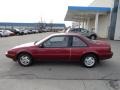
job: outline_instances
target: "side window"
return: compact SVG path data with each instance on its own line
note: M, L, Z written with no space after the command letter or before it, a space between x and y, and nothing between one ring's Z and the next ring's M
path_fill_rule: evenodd
M78 37L73 37L72 47L86 47L87 45Z
M81 33L87 33L88 31L84 29L81 29Z
M69 31L75 33L77 31L74 29Z
M76 33L79 33L80 31L80 29L75 29Z
M69 31L75 33L76 33L80 31L77 29L73 29Z
M43 43L44 47L54 47L52 48L57 47L55 48L60 47L67 47L68 45L68 37L66 36L57 36L50 38L50 39Z
M81 29L80 28L76 29L79 31L77 32L81 32Z

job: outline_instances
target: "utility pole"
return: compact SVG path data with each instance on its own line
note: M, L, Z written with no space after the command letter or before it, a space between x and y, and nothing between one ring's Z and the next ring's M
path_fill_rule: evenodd
M50 30L53 31L53 21L51 19L50 26Z

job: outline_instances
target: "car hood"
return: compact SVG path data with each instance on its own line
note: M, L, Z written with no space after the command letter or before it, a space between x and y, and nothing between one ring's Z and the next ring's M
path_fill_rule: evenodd
M29 42L31 43L27 43L16 46L11 49L22 48L27 47L34 46L34 42Z
M108 42L99 40L93 40L93 41L96 45L103 46L110 46L110 44Z

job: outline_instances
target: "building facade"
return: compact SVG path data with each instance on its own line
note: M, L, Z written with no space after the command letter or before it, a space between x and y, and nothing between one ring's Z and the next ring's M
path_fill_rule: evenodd
M114 4L111 15L111 18L109 32L109 38L112 40L120 40L120 0L114 0Z
M115 36L114 34L115 38L113 39L118 40L120 40L120 0L119 1L117 13L117 18L116 23L115 27L116 25L115 32Z
M114 40L120 40L120 32L119 28L120 24L119 19L120 21L120 7L119 0L94 0L90 5L85 7L77 6L78 7L74 6L69 6L68 9L67 13L65 17L65 21L73 21L72 25L73 23L73 28L78 27L84 28L90 30L91 30L97 33L99 37L104 38L108 38ZM116 10L118 7L118 11L117 9L116 12L115 13L115 8Z

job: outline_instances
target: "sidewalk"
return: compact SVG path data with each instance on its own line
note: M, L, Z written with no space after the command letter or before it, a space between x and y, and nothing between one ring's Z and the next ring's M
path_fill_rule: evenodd
M49 80L45 79L47 80L39 79L0 79L0 90L120 90L119 85L120 85L120 81L116 81L104 80Z

